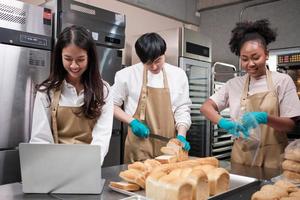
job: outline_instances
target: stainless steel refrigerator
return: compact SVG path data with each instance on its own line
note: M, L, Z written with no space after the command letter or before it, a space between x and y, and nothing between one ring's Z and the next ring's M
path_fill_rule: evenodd
M23 3L19 1L4 0L0 0L0 92L1 96L0 101L1 112L0 113L0 184L20 181L20 173L18 149L19 142L28 142L30 137L32 109L34 101L34 86L47 78L50 68L51 38L51 10Z
M55 14L54 20L55 22L54 31L57 35L66 27L74 24L76 25L80 25L90 30L96 45L99 61L99 68L102 78L113 86L115 73L122 68L122 48L124 48L125 38L125 15L113 12L89 5L72 0L51 0L42 6L51 8ZM122 130L120 121L114 119L112 134L109 151L104 161L103 166L118 165L122 163L122 155L121 138Z

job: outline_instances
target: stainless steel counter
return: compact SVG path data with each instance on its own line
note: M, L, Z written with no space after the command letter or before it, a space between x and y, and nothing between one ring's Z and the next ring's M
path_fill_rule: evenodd
M101 195L66 195L54 194L56 195L48 194L24 194L22 191L22 183L15 183L3 185L0 186L0 199L7 200L51 200L55 199L72 200L86 199L87 200L115 200L125 198L126 196L113 191L108 187L109 181L119 181L120 179L118 176L119 172L126 169L126 165L118 165L120 166L115 166L104 168L102 170L102 175L105 180L106 178L104 189ZM220 166L227 169L231 173L245 176L252 177L259 179L267 179L267 180L280 174L280 170L276 169L270 169L254 167L250 167L236 164L231 164L228 162L222 161Z

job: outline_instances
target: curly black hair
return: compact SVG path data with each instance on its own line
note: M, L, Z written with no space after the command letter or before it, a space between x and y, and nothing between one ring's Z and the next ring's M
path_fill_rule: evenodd
M254 22L250 21L246 21L237 23L235 28L232 31L231 39L230 40L229 45L231 50L235 55L239 56L240 54L240 49L245 42L251 40L259 40L267 49L267 45L272 42L276 40L276 38L277 34L275 29L271 29L269 20L265 19L261 19Z

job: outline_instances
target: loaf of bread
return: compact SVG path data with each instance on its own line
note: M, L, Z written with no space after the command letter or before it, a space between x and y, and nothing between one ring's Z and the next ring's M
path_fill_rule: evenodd
M214 195L222 193L228 190L229 188L229 183L230 179L228 171L223 168L215 168L213 169L208 171L207 174L209 186L209 191L210 195Z
M265 185L257 192L253 194L251 200L271 200L275 199L282 200L289 200L300 199L300 191L298 187L297 189L297 186L285 180L279 180L273 185Z
M144 189L145 187L145 173L141 171L134 169L130 169L120 172L119 176L124 180L130 183L134 183L140 186L140 187Z
M158 177L157 178L154 174L153 176L148 176L147 180L146 181L146 197L153 200L162 200L160 199L169 200L192 200L193 190L193 188L191 184L178 177L165 174L166 175L160 176L164 173L160 173Z
M285 160L282 164L282 169L285 170L292 171L298 173L300 173L300 162L295 161L291 160Z
M199 165L194 167L193 169L199 169L203 170L207 175L208 173L208 172L218 167L215 166L213 165L204 164L206 165Z
M298 190L297 186L287 181L283 180L279 180L277 181L276 181L274 185L275 185L279 187L284 188L288 193L293 192L299 191Z
M275 193L279 198L283 197L287 197L288 195L288 193L286 189L275 185L266 185L262 186L260 190L263 191L265 191L269 193Z
M292 192L288 195L291 197L298 197L296 198L300 199L300 191L298 188L298 191Z
M300 183L300 174L298 173L287 170L284 170L283 172L283 176L288 179L292 181L294 183Z
M193 188L193 200L204 200L208 199L209 195L209 188L207 175L200 169L193 169L189 175L187 177L187 181L192 184Z
M125 182L121 181L122 182L117 182L111 181L109 185L109 186L120 189L128 191L136 191L140 190L140 189L139 185L132 183Z
M160 155L162 156L155 157L155 161L156 160L162 164L173 163L177 162L177 156L175 155Z
M174 169L169 173L162 171L158 171L149 175L146 180L146 194L147 198L154 200L167 199L181 200L186 199L205 200L209 197L208 190L208 180L206 174L200 169L196 170L186 167L188 168L178 168Z
M289 147L291 148L286 148L285 150L284 157L289 160L292 160L300 162L300 149L298 148L293 148Z
M252 195L251 200L280 200L281 198L275 193L271 193L267 191L258 191L256 192Z
M196 159L198 164L201 165L211 165L217 167L219 166L219 160L214 157L207 157L203 158L200 158Z
M283 197L279 199L281 200L299 200L299 197L292 197L288 196L290 197Z

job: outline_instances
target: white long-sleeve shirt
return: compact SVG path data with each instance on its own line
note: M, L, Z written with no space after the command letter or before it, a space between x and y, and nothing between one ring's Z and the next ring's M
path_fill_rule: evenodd
M115 78L115 82L112 88L113 100L115 105L120 106L124 103L124 109L127 114L133 116L137 108L138 103L141 91L143 80L143 68L144 68L142 63L138 63L129 67L127 67L117 72ZM164 67L168 82L169 89L172 108L174 115L176 126L177 127L180 125L185 126L188 130L191 124L190 109L192 103L189 97L189 88L188 81L187 77L185 73L182 69L171 65L165 62ZM147 74L148 78L147 86L158 88L163 88L163 71L157 74L153 74L149 70Z
M51 112L50 103L48 99L47 94L43 92L37 92L34 105L32 129L30 143L54 143L54 141L51 129ZM107 92L109 92L104 104L102 108L102 112L95 125L92 132L92 140L91 144L100 145L101 147L101 165L108 151L112 131L113 115L113 102L112 93L109 88L109 84L105 82L107 87L104 86L104 97L106 97ZM84 91L82 90L78 95L74 86L64 81L63 84L61 95L59 102L59 106L63 106L78 107L82 106L84 102ZM50 92L51 100L53 97L53 92Z

